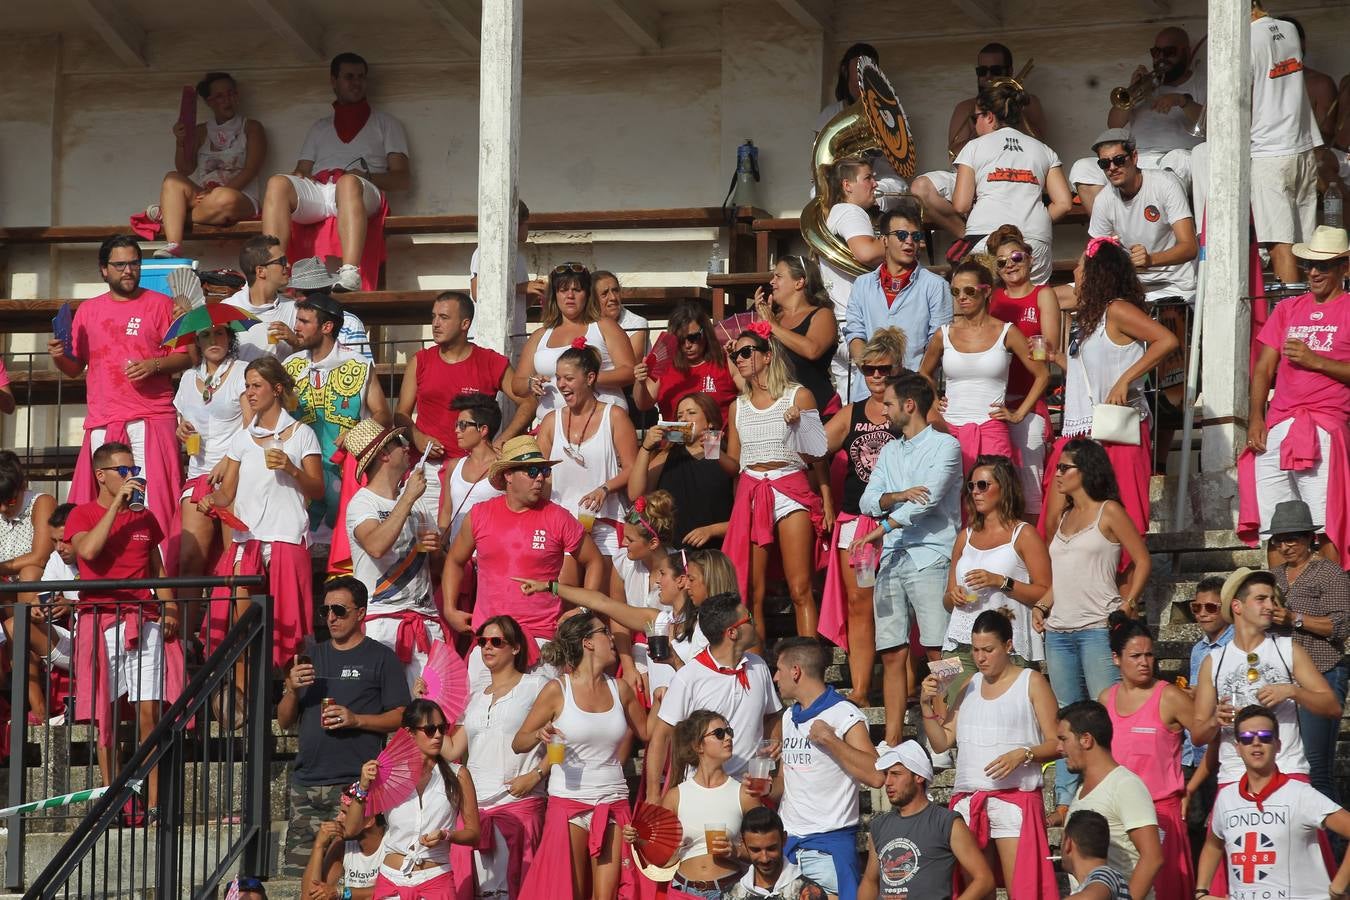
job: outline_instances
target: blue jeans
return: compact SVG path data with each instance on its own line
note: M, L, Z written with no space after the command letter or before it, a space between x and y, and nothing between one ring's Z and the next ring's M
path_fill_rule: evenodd
M1096 698L1106 689L1120 681L1119 671L1112 661L1107 628L1095 628L1069 632L1045 631L1046 664L1052 689L1061 708L1077 701ZM1055 796L1056 806L1069 806L1080 783L1079 775L1069 772L1063 759L1056 762Z
M1299 707L1297 711L1299 726L1305 753L1310 766L1310 779L1312 786L1333 801L1339 803L1339 794L1334 774L1335 752L1340 723L1340 715L1333 719L1317 715ZM1350 680L1350 669L1344 660L1323 674L1343 710Z

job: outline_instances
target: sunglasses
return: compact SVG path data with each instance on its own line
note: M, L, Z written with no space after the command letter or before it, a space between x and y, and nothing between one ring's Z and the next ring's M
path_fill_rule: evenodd
M953 298L968 297L972 299L980 299L983 295L983 286L966 286L960 287L952 286L950 293Z
M551 466L541 465L530 465L520 469L531 479L536 479L542 477L550 477L551 473Z
M282 256L268 261L263 265L266 267L276 265L284 269L290 267L290 263L286 255L283 254Z
M1213 602L1192 602L1190 605L1191 612L1197 614L1199 613L1216 614L1220 611L1220 604Z
M1337 268L1344 262L1344 258L1335 258L1324 260L1301 260L1300 263L1304 269L1326 273L1333 271Z
M897 229L884 234L894 237L899 242L904 243L912 240L917 243L922 241L925 235L920 231L913 231L902 229Z
M110 466L102 467L100 471L116 471L120 477L124 478L131 477L135 477L141 475L142 467L133 465L131 466L122 465L120 466Z
M730 739L734 739L734 729L730 726L715 728L704 734L704 738L711 736L720 741Z
M996 265L998 269L1002 270L1010 266L1019 265L1023 263L1026 259L1026 254L1020 251L1011 252L1007 257L997 258Z
M1080 329L1075 324L1070 333L1070 337L1068 345L1068 355L1071 357L1076 357L1079 351L1082 338Z
M701 343L707 338L702 331L697 331L692 333L686 334L681 336L680 339L682 343L692 345Z
M730 355L733 360L748 360L757 352L764 352L755 347L747 345L733 351Z
M1130 161L1130 154L1117 154L1110 157L1097 159L1097 165L1103 171L1107 171L1113 167L1122 168Z
M585 273L587 270L585 266L579 263L574 262L561 264L555 267L552 271L552 275L576 274Z
M982 78L993 76L1004 76L1010 74L1010 67L1005 65L996 65L988 66L978 65L974 67L977 77Z
M988 491L996 483L988 480L974 480L966 482L967 489L972 493L980 492L981 493Z
M1074 464L1063 463L1057 463L1055 469L1058 474L1065 474L1070 470L1080 468Z
M1276 736L1276 731L1263 729L1254 731L1244 731L1236 734L1237 742L1247 747L1253 743L1272 744Z
M428 738L432 738L438 736L443 736L448 732L449 728L446 723L441 723L437 724L430 724L414 727L409 730L420 732Z
M743 625L749 624L753 624L753 617L747 614L746 616L728 626L727 631L731 631L737 629Z
M466 421L462 420L455 423L455 427L456 431L463 431L483 427L483 423L470 420Z
M321 605L319 608L320 613L325 619L329 616L339 619L345 619L352 608L341 605Z
M240 876L234 880L236 886L239 891L260 892L265 889L261 880L255 877Z
M508 646L508 642L503 637L497 636L480 636L476 638L476 643L479 648L490 646L496 649L500 649Z
M893 366L888 364L884 365L863 364L858 367L860 372L866 377L886 377L890 376L893 370Z
M404 432L400 431L394 435L392 439L405 449L411 448L411 441L408 435Z

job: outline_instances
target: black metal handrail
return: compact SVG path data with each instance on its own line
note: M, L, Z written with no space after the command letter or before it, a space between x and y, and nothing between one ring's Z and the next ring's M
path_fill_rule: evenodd
M248 654L249 708L243 737L247 750L243 758L242 811L237 831L231 827L231 840L200 880L189 886L192 897L210 897L236 860L245 872L267 876L270 815L271 706L267 689L271 672L272 634L269 595L251 592L247 607L113 779L108 791L96 801L55 856L25 893L26 897L50 898L71 890L70 879L99 849L140 782L144 783L157 767L159 821L153 887L158 897L180 897L183 877L181 856L185 805L184 780L188 761L184 747L192 722L205 722L212 694L231 685L237 663ZM0 584L0 594L87 590L96 585L102 590L187 589L210 587L261 589L264 583L257 575L225 578L183 578ZM12 693L14 716L10 778L12 803L22 802L25 685L17 667ZM7 866L11 888L22 888L24 838L21 815L10 818ZM25 651L29 612L26 604L15 604L15 658ZM107 854L92 866L108 874ZM81 871L79 895L87 887Z

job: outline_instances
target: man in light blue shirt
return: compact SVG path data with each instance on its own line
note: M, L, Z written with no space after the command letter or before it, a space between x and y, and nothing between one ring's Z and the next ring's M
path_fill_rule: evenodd
M1209 576L1200 581L1189 605L1190 615L1201 630L1201 636L1192 647L1189 668L1189 688L1194 688L1201 664L1211 649L1224 646L1232 640L1234 627L1223 619L1220 612L1221 591L1225 579L1219 576ZM1205 757L1206 747L1193 744L1188 729L1181 751L1181 761L1187 782L1188 805L1187 810L1187 823L1194 853L1197 857L1205 839L1208 814L1213 805L1217 789L1217 770L1210 770L1207 776L1195 781L1195 771Z
M887 416L902 435L882 448L859 506L863 513L882 522L873 535L883 534L883 551L874 592L876 643L884 667L883 691L886 714L886 744L894 746L899 744L908 688L907 675L911 614L919 627L920 641L931 659L938 659L950 616L943 603L951 554L960 518L962 463L958 439L929 427L927 417L936 397L929 380L912 373L892 380L882 397Z
M903 365L914 372L918 369L930 340L942 325L953 321L949 286L945 280L918 264L918 252L924 241L918 205L906 199L880 217L879 226L885 255L881 266L875 271L859 277L853 284L849 298L843 336L855 365L859 363L865 344L878 329L898 326L905 334L907 342ZM867 386L860 379L851 391L851 402L867 399Z

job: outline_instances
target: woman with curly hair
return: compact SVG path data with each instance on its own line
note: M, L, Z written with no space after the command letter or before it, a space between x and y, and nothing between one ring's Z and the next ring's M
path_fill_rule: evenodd
M769 335L784 348L783 360L796 381L809 390L823 419L827 419L841 407L830 367L840 338L835 306L821 279L820 271L803 256L784 256L778 260L770 280L771 293L766 295L762 288L757 289L754 299L756 315L770 326Z
M1143 378L1178 347L1178 339L1168 329L1151 318L1145 308L1143 290L1127 251L1113 238L1093 238L1089 243L1075 270L1077 293L1072 310L1077 314L1067 349L1064 413L1061 434L1046 462L1046 479L1053 475L1065 445L1073 438L1092 435L1094 410L1097 405L1132 406L1139 412L1140 428L1138 442L1102 442L1118 483L1121 500L1137 532L1147 532L1149 524L1149 481L1153 470L1147 406L1143 396ZM1046 490L1041 520L1043 534L1056 527L1064 507L1064 493Z
M783 345L772 336L782 328L757 320L735 340L732 356L743 383L742 393L730 411L726 451L721 458L728 471L740 470L735 499L723 548L735 566L739 594L750 608L761 642L765 635L764 606L770 546L777 545L794 610L797 635L814 636L817 630L817 612L810 582L821 552L819 535L833 530L835 509L824 458L806 457L795 448L803 413L819 409L810 391L790 378ZM833 318L828 309L819 311Z

